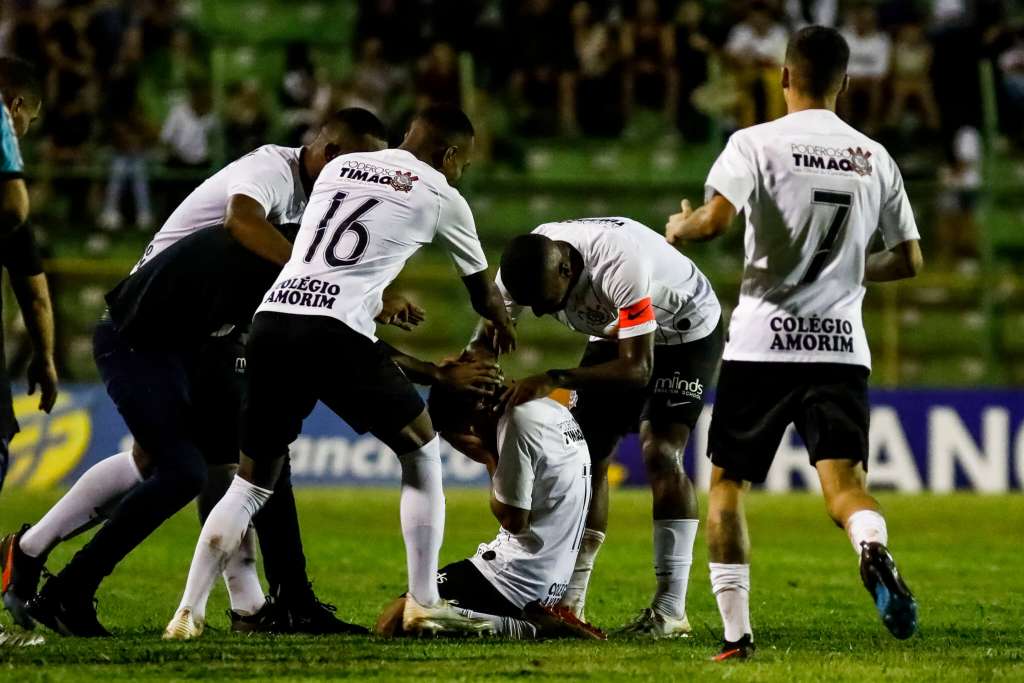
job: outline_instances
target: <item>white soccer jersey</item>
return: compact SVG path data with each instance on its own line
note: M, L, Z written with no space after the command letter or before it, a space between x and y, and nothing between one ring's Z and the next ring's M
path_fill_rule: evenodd
M142 257L132 270L133 273L146 262L168 247L198 230L223 224L229 200L233 195L240 194L252 198L262 206L269 222L279 225L296 223L300 221L308 199L302 181L300 162L301 149L274 145L265 145L231 163L203 182L176 208L150 242Z
M492 485L495 497L504 504L530 511L529 527L515 536L501 528L496 539L488 544L482 544L470 561L508 601L520 608L537 599L551 606L559 602L571 577L583 534L591 493L590 455L581 430L569 410L555 400L546 398L522 404L501 417L498 424L499 458Z
M555 318L570 328L591 335L592 339L623 339L654 332L656 345L671 345L702 339L715 329L721 314L719 302L709 282L692 261L669 245L661 235L633 219L618 217L580 219L544 224L532 231L554 240L567 242L581 254L584 266L583 273L570 295L565 309L555 314ZM513 319L518 319L524 309L512 300L504 286L499 271L497 283Z
M488 268L470 207L456 189L450 187L443 175L405 150L393 149L376 152L344 155L333 160L323 169L314 188L290 259L258 310L333 317L375 341L375 319L382 307L382 293L416 251L439 236L462 277Z
M706 183L707 199L717 192L746 216L744 271L738 307L733 311L724 358L728 360L847 363L870 367L870 354L861 317L866 257L875 233L879 231L886 248L920 237L899 169L883 146L862 134L827 110L806 110L735 133L712 168Z

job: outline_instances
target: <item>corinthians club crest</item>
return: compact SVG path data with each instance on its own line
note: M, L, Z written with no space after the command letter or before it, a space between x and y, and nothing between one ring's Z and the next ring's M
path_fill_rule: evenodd
M859 147L848 149L850 156L850 161L853 167L854 172L861 176L866 176L872 173L873 168L869 160L872 155L870 151L866 151Z
M418 180L418 177L407 171L396 171L396 172L391 181L391 187L396 191L409 193L413 187L413 183Z

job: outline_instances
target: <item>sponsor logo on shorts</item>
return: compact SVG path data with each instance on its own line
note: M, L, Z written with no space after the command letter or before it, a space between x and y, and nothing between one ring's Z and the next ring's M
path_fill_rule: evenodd
M387 185L396 191L408 193L413 189L415 181L420 179L411 172L381 167L364 162L353 160L349 160L344 163L342 170L338 173L340 178L373 184Z
M677 371L670 377L663 377L656 380L654 390L654 394L665 394L675 396L682 396L698 400L702 400L703 396L704 387L699 378L689 380L685 378ZM682 405L682 403L677 403L674 405ZM673 407L671 403L668 406Z
M234 369L237 374L245 374L247 365L246 357L237 357L235 360Z

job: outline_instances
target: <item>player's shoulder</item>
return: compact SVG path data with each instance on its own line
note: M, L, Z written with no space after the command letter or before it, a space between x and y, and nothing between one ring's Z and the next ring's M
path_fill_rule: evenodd
M237 159L231 166L234 170L238 170L257 167L263 169L276 169L284 173L290 174L292 166L298 163L301 149L269 144L258 147L247 154Z
M544 429L557 424L558 420L566 417L571 418L571 414L565 406L551 398L542 398L525 403L506 411L505 418L509 423L514 424L520 433Z

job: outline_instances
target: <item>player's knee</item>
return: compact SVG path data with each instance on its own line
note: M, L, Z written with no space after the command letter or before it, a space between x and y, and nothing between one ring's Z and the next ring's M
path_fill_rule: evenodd
M643 441L641 445L642 454L648 475L652 477L675 475L683 473L683 446L673 441L659 438L651 438Z

